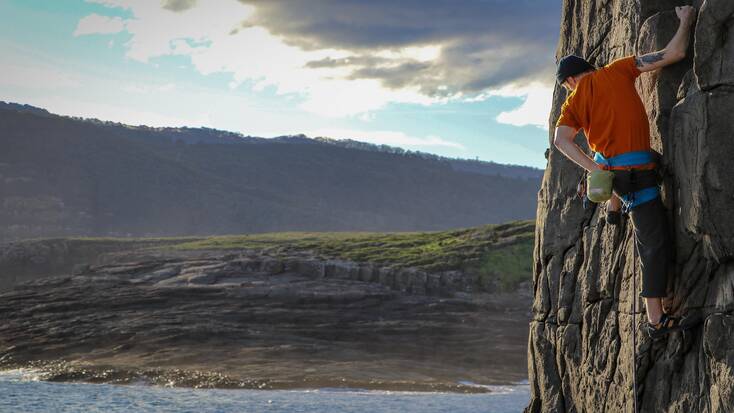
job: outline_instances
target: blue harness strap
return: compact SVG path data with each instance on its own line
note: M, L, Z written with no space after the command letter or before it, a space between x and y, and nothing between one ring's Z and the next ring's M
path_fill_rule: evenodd
M632 152L627 152L613 157L607 158L597 151L594 156L594 161L601 164L611 167L628 167L647 164L654 161L653 154L649 151L636 151Z
M596 152L594 156L594 161L609 167L630 167L647 164L654 161L652 153L648 151L636 151L621 154L610 158L605 158L601 153ZM642 204L656 199L661 194L658 185L642 189L620 197L624 205L625 211L628 211Z

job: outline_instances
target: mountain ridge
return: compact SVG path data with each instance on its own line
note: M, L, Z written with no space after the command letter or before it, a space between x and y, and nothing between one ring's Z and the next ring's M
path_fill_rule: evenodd
M320 144L326 144L348 148L371 151L402 154L449 162L456 169L490 175L495 174L510 177L541 178L543 173L542 169L529 166L513 164L507 164L468 158L449 157L421 151L407 150L400 147L383 144L376 144L349 138L338 139L322 136L310 137L304 134L288 135L281 135L269 138L255 136L208 127L154 127L143 125L133 125L117 122L100 120L96 118L88 118L55 114L45 109L31 105L12 102L0 101L0 110L7 110L44 116L70 119L104 125L112 125L135 129L168 133L173 133L168 137L173 141L180 140L187 144L198 143L219 143L223 144L242 143L294 142ZM197 133L207 133L208 136L201 137L191 136Z
M236 136L222 131L139 127L53 115L34 107L7 104L0 112L0 171L4 189L0 203L0 242L37 237L70 236L163 236L206 235L293 230L333 231L344 230L398 231L403 230L438 230L533 218L540 178L528 177L507 177L484 170L479 173L458 170L451 162L417 155L374 150L362 150L299 138L279 139L247 138L256 144L210 144ZM188 144L181 136L191 138Z

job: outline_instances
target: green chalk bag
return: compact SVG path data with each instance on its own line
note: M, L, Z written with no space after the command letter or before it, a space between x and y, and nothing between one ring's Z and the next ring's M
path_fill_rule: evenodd
M605 202L610 199L612 195L612 191L614 172L607 170L594 170L587 175L587 196L590 201L597 203Z

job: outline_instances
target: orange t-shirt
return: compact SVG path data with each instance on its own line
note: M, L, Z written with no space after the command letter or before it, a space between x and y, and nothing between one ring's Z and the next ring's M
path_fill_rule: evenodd
M575 89L566 99L561 109L561 114L555 126L568 126L577 130L583 128L590 148L608 158L625 152L650 150L650 135L648 118L642 101L634 85L634 81L641 73L636 66L634 56L628 56L616 60L582 78Z

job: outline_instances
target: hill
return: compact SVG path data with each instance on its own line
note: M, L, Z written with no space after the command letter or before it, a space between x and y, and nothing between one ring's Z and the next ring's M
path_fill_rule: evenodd
M0 107L0 176L3 186L0 214L0 241L53 236L174 236L286 231L404 231L458 228L534 217L539 175L527 177L532 168L503 166L490 173L495 164L444 158L387 147L353 147L327 139L312 139L301 136L267 139L204 128L154 128L59 116L31 106L4 103Z

